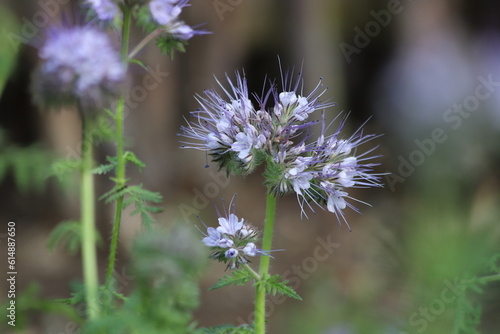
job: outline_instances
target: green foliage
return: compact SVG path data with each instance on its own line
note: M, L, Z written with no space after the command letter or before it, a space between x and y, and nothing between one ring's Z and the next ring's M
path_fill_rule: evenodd
M53 251L58 246L66 248L70 254L74 254L80 249L81 241L81 225L79 221L70 220L59 223L53 230L50 235L47 242L47 246L49 250ZM97 236L96 240L98 244L102 244L103 242L102 238L96 230Z
M108 312L102 312L98 319L86 323L81 333L138 334L203 334L201 330L197 329L190 313L198 306L199 300L197 280L204 263L204 250L193 230L183 225L176 225L167 230L155 228L146 230L135 239L132 253L133 257L132 261L134 288L127 298L121 298L123 303L114 305L113 309Z
M87 135L86 140L90 140L94 146L104 142L112 142L115 138L116 134L114 126L111 120L115 115L109 110L105 108L105 113L99 113L97 116L92 129Z
M51 165L51 176L56 176L60 182L64 182L65 178L71 174L75 172L80 170L82 162L80 156L78 159L60 158L55 160Z
M43 190L47 178L51 173L49 167L52 161L51 155L37 145L33 145L26 147L21 147L8 143L4 138L3 133L0 133L0 181L5 178L8 172L12 172L16 185L20 191L25 193L31 190L39 192Z
M144 162L143 162L139 159L137 157L134 153L130 151L126 151L124 154L124 159L126 163L128 162L133 164L138 168L141 173L143 168L146 166Z
M0 34L0 96L1 96L4 86L9 76L15 65L16 59L16 54L19 41L14 37L9 35L18 32L19 25L14 18L15 17L11 11L4 5L0 5L0 20L2 27L2 34Z
M83 321L74 307L71 306L66 303L62 303L58 301L49 300L41 297L41 289L40 284L36 282L33 282L23 290L16 293L16 319L15 323L17 330L21 330L26 327L34 312L39 312L62 315L76 323L82 323ZM5 302L7 303L1 305L1 310L0 314L2 318L7 320L0 323L0 332L7 333L12 327L7 324L9 318L7 317L8 311L7 309L9 301Z
M470 299L467 296L466 291L458 296L455 314L455 319L453 329L453 334L479 334L481 333L475 329L480 324L481 318L481 305L477 303L472 303Z
M292 298L299 300L303 300L291 287L287 286L288 280L281 281L281 275L275 275L261 280L256 283L258 285L264 285L267 294L275 295L279 293L280 294Z
M493 274L500 274L500 253L499 253L492 255L487 262L487 265L486 270Z
M236 327L232 325L222 325L210 328L204 328L203 334L253 334L254 332L254 328L250 325L245 325L247 324Z
M219 279L218 281L213 287L209 288L209 291L221 288L232 285L238 286L239 285L243 285L247 283L252 277L248 271L244 270L240 269L242 270L236 270L232 271L232 276L230 275L224 275L224 277Z
M142 184L138 185L126 186L119 188L115 187L100 197L100 200L105 200L105 203L110 203L123 196L124 197L123 206L125 208L134 204L135 207L131 215L140 215L143 225L149 226L154 222L152 214L161 212L163 208L153 205L162 203L162 197L160 193L149 191L143 188Z
M106 157L106 161L109 163L103 164L93 169L92 172L93 174L102 175L106 174L110 172L116 168L117 162L115 157L108 157L110 156Z
M92 173L100 175L106 174L110 172L116 168L117 164L117 158L108 156L106 158L107 163L103 164L93 169ZM141 173L143 168L146 166L134 153L130 151L126 151L123 156L125 163L132 163L138 168Z
M186 41L182 40L175 39L172 35L169 35L165 36L160 36L156 41L156 45L159 47L162 54L167 54L171 60L172 59L173 59L174 52L176 51L184 53L186 51L185 46L187 43Z
M147 65L143 62L141 60L135 59L129 59L128 61L131 63L135 64L143 68L144 70L149 71L149 69Z
M53 230L50 235L47 242L47 247L52 251L58 246L65 246L68 251L72 254L76 253L79 249L81 244L81 229L80 222L71 220L59 223Z

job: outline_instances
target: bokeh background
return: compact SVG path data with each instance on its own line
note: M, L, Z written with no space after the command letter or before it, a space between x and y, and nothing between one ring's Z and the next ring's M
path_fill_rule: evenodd
M284 68L303 69L305 92L314 88L320 77L328 88L328 94L339 106L327 111L332 118L341 111L350 112L346 134L356 129L369 118L365 131L385 134L377 140L381 173L388 172L383 189L359 189L351 194L372 206L359 205L362 213L345 212L353 232L339 225L334 215L321 211L302 218L294 195L279 200L273 248L287 250L273 254L272 272L283 274L298 290L304 301L276 298L269 306L269 332L281 334L434 333L454 333L454 318L465 308L456 307L463 296L457 279L484 274L485 260L500 249L500 173L500 2L492 0L467 1L451 0L353 0L193 0L183 15L188 24L200 23L213 34L192 38L185 54L177 53L172 61L151 44L137 56L158 74L158 86L143 96L133 90L150 74L140 67L131 65L129 77L130 96L125 124L129 147L148 165L141 174L132 167L127 171L133 182L164 195L164 212L155 216L159 225L168 225L178 221L195 226L198 214L207 225L216 226L215 206L237 194L237 215L262 227L266 190L258 173L246 177L224 176L212 162L206 169L206 157L202 152L179 149L179 128L197 105L193 95L216 86L214 77L233 76L236 70L245 71L250 91L261 92L265 77L280 78L278 56ZM61 187L55 178L44 183L42 172L51 162L46 156L73 159L79 154L79 120L72 110L43 114L32 105L29 90L30 75L37 63L36 49L49 25L76 14L71 1L25 1L3 0L0 6L0 50L12 50L13 32L20 28L29 44L20 46L13 63L0 57L0 130L0 222L17 222L18 292L37 280L46 298L65 298L70 292L69 283L81 278L80 258L61 249L49 252L46 245L49 233L60 221L79 217L77 186ZM224 273L224 266L209 262L201 279L201 304L194 316L202 327L227 323L240 324L252 321L252 287L238 287L207 291ZM467 292L467 298L483 310L477 328L480 333L500 333L500 283L484 285L483 293ZM117 269L124 274L124 291L134 284L126 275L132 242L141 225L137 217L124 216ZM66 319L48 314L32 313L25 333L67 333ZM98 227L105 240L110 233L113 207L102 203L98 207ZM38 14L47 3L56 3L57 14L48 23ZM96 160L101 161L115 150L111 144L103 144L97 149ZM111 183L103 176L96 181L99 195L110 189ZM101 270L104 275L107 250L105 243L99 250ZM23 167L11 161L24 158L22 151L31 154ZM140 40L142 33L138 28L132 33L132 45ZM0 231L2 254L5 254L5 227ZM0 281L1 291L8 291L4 281Z

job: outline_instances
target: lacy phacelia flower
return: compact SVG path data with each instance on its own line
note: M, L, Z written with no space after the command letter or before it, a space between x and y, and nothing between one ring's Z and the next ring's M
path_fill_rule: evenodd
M121 84L125 79L125 69L122 63L118 52L113 48L107 35L99 30L89 27L76 27L50 31L48 38L39 51L41 63L34 77L33 88L36 102L45 107L56 107L66 104L78 104L86 110L93 109L101 106L108 95L118 95Z
M373 167L379 164L369 162L380 156L371 154L375 148L369 149L362 153L358 152L359 147L377 137L376 135L365 135L361 128L348 138L341 140L341 131L346 121L345 117L331 136L325 133L330 126L326 125L324 109L337 105L332 102L319 101L327 89L322 86L321 80L311 93L304 95L300 76L293 85L288 75L283 76L281 92L275 85L263 90L262 96L256 98L256 105L251 102L245 77L237 73L235 84L227 77L230 88L226 88L217 80L224 93L222 95L213 90L204 91L204 96L195 96L201 108L192 113L196 120L181 128L181 135L191 140L183 142L183 147L206 151L218 165L229 173L247 174L253 171L261 163L266 162L265 183L277 197L290 193L296 194L304 214L304 205L312 209L311 202L336 214L338 218L345 221L343 211L347 207L357 210L348 200L354 200L348 193L347 188L380 187L380 174L373 173ZM312 137L314 125L321 125L320 135L316 138ZM310 120L311 114L317 111L322 111L318 120Z
M96 13L99 20L106 21L112 20L120 14L120 9L117 3L112 0L86 0L85 3Z
M242 264L250 263L249 257L253 257L259 255L269 255L268 252L258 249L255 243L257 242L259 233L251 226L242 219L241 220L233 213L228 212L225 217L219 217L219 226L216 228L208 227L205 236L202 241L206 246L210 247L213 251L210 257L214 259L227 264L227 268L236 269Z
M156 23L164 28L166 32L170 34L175 38L181 40L188 40L198 34L205 34L208 32L202 31L197 31L191 28L190 26L185 24L179 17L184 7L189 6L188 1L190 0L151 0L149 4L149 9L151 16Z

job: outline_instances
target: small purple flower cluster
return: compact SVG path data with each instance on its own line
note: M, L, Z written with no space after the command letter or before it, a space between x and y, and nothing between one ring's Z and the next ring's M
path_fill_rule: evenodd
M370 149L358 155L358 147L377 137L376 135L365 135L361 128L347 139L340 139L341 131L346 121L345 117L332 135L325 135L325 131L331 126L326 124L324 111L320 120L309 120L313 112L335 106L333 102L325 102L319 101L327 89L323 87L321 80L308 96L303 93L300 76L293 85L289 75L283 76L281 92L275 85L263 90L261 97L256 97L257 107L251 102L245 77L237 73L235 84L227 77L231 89L227 89L217 80L224 93L222 96L213 90L206 90L203 96L196 96L201 108L191 114L197 119L181 129L181 135L191 140L183 143L183 147L206 151L220 167L236 174L249 174L261 163L266 162L265 183L277 197L289 193L296 193L303 214L305 204L312 209L311 204L326 205L327 209L345 221L343 211L347 206L357 211L357 209L345 199L353 199L345 189L356 187L380 187L380 174L373 173L373 167L378 164L368 162L379 156L371 154L375 148ZM315 139L311 139L312 127L317 124L321 124L321 134Z
M257 248L256 243L258 239L259 232L242 219L240 220L233 212L228 212L225 217L218 217L219 224L218 228L208 227L203 242L206 246L210 247L213 251L210 257L224 263L227 263L227 268L236 269L242 264L250 263L249 257L253 257L257 255L268 255L268 253L262 250Z
M120 15L121 13L120 9L117 3L112 0L86 0L84 3L94 10L97 15L98 19L102 21L109 21Z
M198 34L204 34L207 32L201 31L197 31L182 21L179 17L184 7L189 6L188 1L190 0L151 0L149 4L150 13L153 19L158 25L163 26L166 32L172 34L176 39L183 40L188 40Z
M167 33L172 35L176 39L186 41L196 35L207 33L204 31L198 31L183 22L179 17L184 7L190 6L188 5L189 0L152 0L148 1L142 1L130 4L133 6L136 5L147 5L149 9L149 13L154 23L162 27ZM121 15L120 7L116 0L85 0L85 4L88 6L97 14L97 18L102 21L110 21Z

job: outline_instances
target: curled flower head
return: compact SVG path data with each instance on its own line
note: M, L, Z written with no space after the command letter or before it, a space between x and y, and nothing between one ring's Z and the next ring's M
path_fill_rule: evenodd
M76 27L72 28L62 28L51 30L45 44L39 49L39 55L41 62L34 77L33 88L36 102L45 107L56 107L67 104L78 104L85 110L91 110L101 106L110 96L116 96L119 92L119 88L125 79L125 69L122 63L118 52L113 48L107 35L99 30L91 27Z
M231 212L234 208L231 201L229 212L225 212L225 217L218 217L219 226L216 228L208 227L205 236L202 241L206 246L210 247L213 251L210 257L220 262L227 263L227 268L236 269L242 264L250 263L249 257L253 257L259 255L269 255L269 253L258 248L255 243L259 240L259 232L249 224L244 221L244 219L239 219L235 214Z
M227 75L228 87L217 81L224 94L220 94L214 90L206 90L203 95L195 96L201 108L191 114L195 119L182 127L180 135L189 140L183 141L183 148L193 148L207 152L218 165L229 173L240 174L250 174L260 163L265 163L265 183L276 197L295 192L304 215L306 206L314 211L312 204L324 207L346 223L343 212L346 207L358 211L351 202L356 200L349 196L349 188L381 187L380 174L373 173L373 168L378 164L371 161L380 156L371 154L377 147L360 149L378 136L364 133L361 126L353 135L343 138L342 130L347 119L336 116L333 120L342 120L336 130L329 134L332 123L327 124L325 120L325 110L336 105L334 102L320 100L327 90L320 81L310 93L304 95L301 75L294 81L292 75L282 74L281 89L272 83L269 88L264 87L262 95L253 94L256 98L253 104L250 98L246 78L237 72L234 83ZM313 131L314 126L321 126L321 131ZM314 119L310 116L316 113L320 115ZM319 136L313 137L314 132L319 132Z

